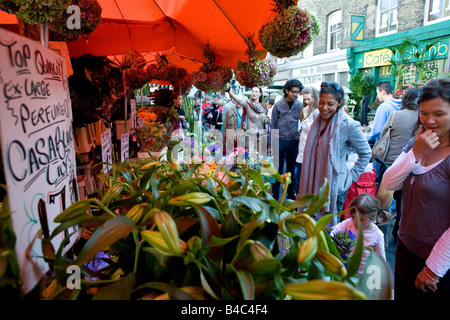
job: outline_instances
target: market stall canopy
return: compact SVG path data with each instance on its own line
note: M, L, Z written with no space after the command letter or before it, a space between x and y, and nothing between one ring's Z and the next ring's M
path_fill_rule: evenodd
M98 56L124 55L132 49L141 53L163 53L168 50L177 57L173 59L174 63L184 68L190 73L197 70L203 61L203 52L200 45L209 42L216 51L216 64L236 68L238 60L247 61L245 52L247 48L243 38L247 34L256 34L256 40L260 27L268 22L277 14L272 10L273 6L273 0L127 0L98 0L102 8L102 21L95 31L88 36L88 41L82 40L70 41L68 45L71 57L77 57L87 54ZM0 25L18 23L9 15L1 11L0 20ZM258 41L257 48L262 49Z

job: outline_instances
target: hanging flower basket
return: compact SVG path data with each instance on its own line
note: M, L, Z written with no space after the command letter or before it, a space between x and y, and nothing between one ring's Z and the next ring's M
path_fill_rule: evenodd
M263 59L259 57L265 55L266 51L256 50L254 39L254 34L250 34L245 37L245 41L248 47L246 52L249 60L248 62L244 62L238 61L238 67L234 71L236 79L240 84L246 87L251 88L255 86L266 86L271 84L274 76L275 76L277 69L276 63L271 59Z
M214 64L215 60L215 54L214 50L208 42L206 45L202 46L203 52L205 59L202 67L200 67L198 71L193 72L192 77L192 82L195 87L206 93L211 92L216 92L222 90L228 83L231 79L233 75L232 71L229 67L223 66L218 66Z
M50 30L54 31L60 35L57 40L72 41L81 38L85 38L97 28L101 21L102 8L97 0L72 0L71 3L73 5L77 5L80 9L80 15L81 13L80 22L80 28L73 28L69 29L67 26L68 18L69 20L72 14L65 12L61 17L53 21L50 25Z
M134 50L130 50L124 57L122 61L119 65L119 69L122 70L125 83L128 88L133 89L139 89L143 87L147 83L151 81L148 77L148 75L145 68L146 62L142 54Z
M293 56L304 50L320 32L319 20L315 14L305 9L301 9L296 6L290 6L284 9L280 9L278 14L267 24L263 25L259 32L259 38L264 48L274 56L280 58Z
M44 24L49 23L62 16L62 15L70 4L72 0L4 0L0 0L0 8L15 15L21 20L29 24Z
M178 92L183 95L189 92L192 86L191 79L184 68L180 68L170 63L165 55L156 55L155 58L158 64L151 64L147 66L146 73L149 79L165 81L170 83L173 87Z

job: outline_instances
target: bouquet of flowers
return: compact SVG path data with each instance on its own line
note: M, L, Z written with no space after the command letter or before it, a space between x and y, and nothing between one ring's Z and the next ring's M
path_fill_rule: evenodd
M70 4L72 0L0 0L0 8L15 15L21 20L29 24L35 25L36 24L45 24L54 21L56 18L61 17Z
M301 9L293 4L292 6L292 1L285 1L275 0L277 15L267 24L263 25L259 32L259 38L264 48L274 56L281 58L293 56L304 50L320 32L319 22L317 16L313 13L305 9Z
M238 67L234 71L237 80L240 84L250 88L257 86L266 86L272 83L273 77L275 76L277 69L276 63L271 59L262 59L257 56L262 55L266 52L256 50L256 46L254 40L254 34L246 35L245 41L248 47L246 51L249 61L245 62L238 61Z
M100 5L97 0L72 0L70 4L77 5L80 9L81 19L81 23L80 28L73 28L69 29L67 26L67 22L70 17L69 13L64 12L62 16L54 20L49 26L51 30L56 32L61 36L61 40L68 41L75 40L81 37L85 38L97 28L101 21L101 17L102 9Z
M337 232L335 236L331 237L336 246L337 249L345 264L349 261L351 252L356 243L356 235L352 232L349 230L346 232ZM331 232L331 228L327 228L326 230L329 234Z
M192 77L192 82L197 88L206 93L211 92L215 92L219 91L224 88L231 79L233 75L232 71L229 67L223 66L218 66L214 64L215 60L215 54L214 50L208 42L206 45L202 46L203 52L205 57L203 66L199 68L199 71L193 72Z

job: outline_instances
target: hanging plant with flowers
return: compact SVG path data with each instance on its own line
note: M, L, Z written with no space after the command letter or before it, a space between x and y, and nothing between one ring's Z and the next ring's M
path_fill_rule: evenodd
M70 5L75 5L79 7L80 11L80 28L68 28L67 24L72 14L64 11L63 15L55 20L49 25L50 29L59 35L55 35L56 40L72 41L81 38L85 38L97 28L101 21L102 8L97 0L72 0Z
M231 79L233 75L232 71L229 67L225 66L218 66L214 64L215 60L215 51L209 43L205 43L202 47L204 58L204 62L202 66L198 71L193 72L192 77L192 81L193 85L202 91L207 93L210 92L215 92L219 91L225 87Z
M123 71L123 75L126 86L131 89L139 89L143 87L147 83L151 81L148 77L148 75L145 69L146 61L142 54L134 50L130 50L124 57L122 61L118 67Z
M268 24L263 25L259 32L259 38L264 48L274 56L281 58L293 56L304 50L320 32L320 28L319 21L316 15L306 9L301 9L296 5L296 1L286 0L274 0L275 8L272 10L278 13Z
M0 8L7 12L14 14L21 20L29 24L35 25L36 24L45 24L54 21L56 18L61 17L70 4L71 0L6 0L0 0Z
M174 89L182 95L187 94L190 90L192 86L191 79L187 72L184 68L180 68L170 63L165 55L161 54L157 54L155 57L157 64L152 64L148 65L146 70L147 78L157 80L166 81L170 83Z
M265 59L259 58L266 53L264 50L256 50L256 45L254 39L255 34L249 34L244 39L248 47L246 53L249 61L247 62L238 61L238 67L234 71L237 81L242 85L249 88L256 86L266 86L272 83L273 78L277 71L276 63L271 59Z

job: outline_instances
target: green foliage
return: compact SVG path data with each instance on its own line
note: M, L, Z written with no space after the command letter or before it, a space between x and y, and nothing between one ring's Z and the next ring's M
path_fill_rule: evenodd
M372 94L376 87L374 76L361 70L351 75L351 77L348 83L348 88L352 91L353 95L353 99L354 99L356 103L354 111L355 119L360 119L361 103L364 97Z
M82 200L71 205L54 220L60 224L50 237L59 237L68 228L76 225L88 239L79 239L74 259L62 255L62 247L55 252L48 252L45 258L53 260L55 275L53 283L45 292L50 299L74 298L85 299L201 299L209 300L276 299L366 299L369 294L367 286L355 284L355 275L361 262L363 243L361 227L355 251L346 269L335 246L325 229L333 216L327 215L316 221L311 217L328 202L329 185L326 180L318 194L302 195L296 201L288 200L280 203L271 196L262 179L252 179L256 171L243 166L237 173L217 167L213 171L206 163L194 164L178 170L168 154L168 161L152 160L148 162L115 164L109 175L104 177L105 185L96 198ZM66 287L68 275L65 271L69 265L80 265L84 277L81 281L81 289L70 290ZM89 263L100 254L106 255L102 269L93 269ZM290 174L275 174L271 177L283 183L284 194L290 181ZM289 240L289 253L278 246L278 236ZM391 285L388 293L383 288L377 298L389 298ZM382 272L390 272L386 265Z

